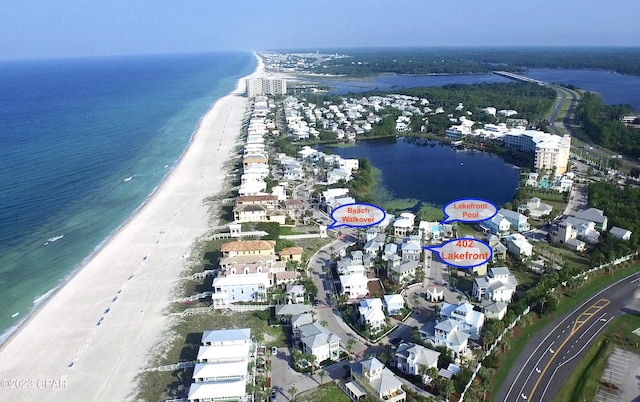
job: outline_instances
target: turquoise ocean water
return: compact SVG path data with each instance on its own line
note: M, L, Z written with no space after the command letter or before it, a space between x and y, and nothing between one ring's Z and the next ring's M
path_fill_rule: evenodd
M253 72L257 62L251 53L229 53L212 54L122 57L64 60L0 62L0 334L0 343L41 303L93 254L126 221L154 190L173 167L186 147L201 117L217 100L230 92L239 78Z

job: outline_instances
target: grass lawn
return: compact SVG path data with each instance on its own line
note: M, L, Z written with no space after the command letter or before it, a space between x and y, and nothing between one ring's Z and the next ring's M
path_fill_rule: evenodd
M637 345L638 337L631 332L640 326L640 317L631 315L626 315L617 318L611 323L603 333L599 335L592 347L586 352L579 364L563 385L561 392L554 399L555 402L592 400L598 390L603 371L606 366L607 359L613 350L614 346L619 344L628 347L629 340Z
M418 202L418 200L412 199L395 199L391 200L382 200L379 205L386 211L393 214L401 212L404 212L412 210Z
M349 402L350 400L335 384L331 383L327 383L319 387L297 396L295 400L299 402L325 402L329 401L334 402Z
M617 270L610 276L603 272L594 278L586 285L579 289L575 296L562 298L555 313L536 321L530 326L521 329L520 336L513 338L510 344L511 348L508 352L500 356L500 364L495 376L494 386L490 394L494 395L499 390L506 378L509 372L514 369L513 365L526 346L530 337L535 334L556 318L578 306L591 296L607 286L639 270L640 264L634 264Z

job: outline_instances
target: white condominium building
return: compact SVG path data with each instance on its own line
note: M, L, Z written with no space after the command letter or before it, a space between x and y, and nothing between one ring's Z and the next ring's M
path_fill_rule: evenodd
M286 79L277 79L255 78L250 78L246 80L247 97L251 98L256 96L265 95L281 95L286 94L287 90Z
M533 130L511 129L502 138L505 147L514 148L526 152L535 154L534 167L535 171L549 171L555 169L556 173L562 174L567 171L571 142L570 135L560 136Z

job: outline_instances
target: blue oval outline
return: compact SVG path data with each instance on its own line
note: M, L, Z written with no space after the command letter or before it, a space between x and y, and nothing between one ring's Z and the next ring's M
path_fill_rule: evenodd
M385 220L387 214L385 210L379 206L367 203L360 203L356 202L356 203L345 204L333 209L330 214L330 216L333 221L327 228L326 230L339 228L344 226L354 228L361 228L373 226L378 224ZM359 225L345 224L333 225L339 222L333 217L334 212L344 207L352 206L354 205L363 205L370 206L379 210L382 211L383 215L381 219L373 223L364 225Z
M487 263L493 258L493 250L491 246L487 243L481 240L473 238L468 237L459 238L453 239L436 246L423 246L423 249L431 250L432 251L436 251L441 262L449 266L450 266L462 269L470 269L477 266ZM471 240L484 244L489 250L489 256L487 260L481 263L472 265L459 265L450 263L442 259L439 249L442 249L446 244L459 240Z
M442 207L442 211L444 215L444 219L441 222L441 224L458 222L467 223L473 223L482 222L491 219L498 214L499 209L497 205L490 201L485 199L475 198L458 198L460 199L453 200L446 204ZM492 205L495 209L495 213L489 217L477 220L463 220L457 219L447 220L451 217L446 213L446 207L456 202L460 201L464 201L468 200L485 202Z

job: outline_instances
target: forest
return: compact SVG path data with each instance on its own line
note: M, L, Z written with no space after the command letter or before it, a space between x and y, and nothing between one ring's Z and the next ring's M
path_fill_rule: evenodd
M594 250L591 258L596 264L611 260L637 250L640 243L640 189L631 187L620 188L614 184L603 182L594 182L589 185L589 206L603 210L608 217L608 228L615 226L632 231L631 241L622 241L604 232Z
M587 92L584 94L575 111L575 118L579 124L584 134L592 141L597 144L628 156L636 158L640 157L640 129L625 125L620 120L625 115L636 114L630 105L605 105L597 94Z
M461 48L405 48L383 49L336 49L339 53L348 54L352 57L330 60L312 69L314 73L354 76L367 76L385 73L406 74L463 74L486 73L496 70L502 70L514 72L524 72L528 68L583 69L603 69L625 74L640 75L640 48L558 48L554 47L532 48Z

